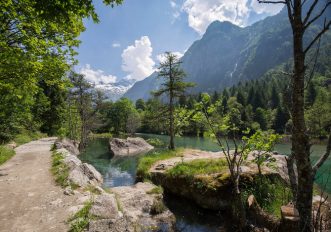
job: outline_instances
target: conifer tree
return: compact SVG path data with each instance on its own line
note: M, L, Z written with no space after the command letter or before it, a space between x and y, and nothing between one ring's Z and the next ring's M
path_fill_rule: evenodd
M182 68L180 67L182 63L176 55L170 52L165 52L165 61L160 63L159 69L158 76L164 78L165 80L162 85L162 86L159 90L154 92L154 96L160 96L166 94L169 100L168 107L169 133L170 136L169 149L174 150L175 148L174 140L175 132L174 124L175 118L174 119L175 107L175 100L184 94L184 93L188 87L194 87L193 83L189 83L182 81L186 75Z

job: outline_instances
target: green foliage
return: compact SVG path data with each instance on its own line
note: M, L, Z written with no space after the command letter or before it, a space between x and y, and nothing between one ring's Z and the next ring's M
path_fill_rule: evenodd
M148 194L163 194L164 190L163 190L162 186L158 186L154 188L149 191L145 192Z
M165 145L160 139L156 138L150 138L146 140L147 142L153 146L158 147L164 147Z
M6 147L8 146L2 145L4 146L0 146L0 165L1 165L11 158L15 155L15 151L13 149Z
M138 162L137 173L137 177L140 179L147 179L149 178L149 174L148 172L149 170L152 166L154 164L158 161L167 159L179 156L182 154L182 149L177 149L173 151L172 150L168 151L168 150L158 152L154 152L146 155L140 158Z
M91 201L87 201L86 203L85 201L84 207L76 213L71 217L69 218L68 222L70 225L70 227L69 232L80 232L85 231L88 225L90 220L94 218L93 215L90 214L90 209L91 209L93 204Z
M69 172L69 168L63 161L64 158L62 154L55 151L53 151L52 158L52 164L51 171L55 178L56 183L59 185L64 188L70 185L69 181L68 180Z
M205 175L224 172L227 168L227 164L225 159L197 159L199 160L194 160L190 162L185 162L178 164L174 167L168 170L167 174L173 177L186 177L190 179L197 175Z
M97 23L98 18L92 1L87 0L77 1L60 0L56 1L49 0L41 1L24 0L20 1L6 0L0 2L0 61L0 143L6 142L14 138L22 129L39 130L50 135L58 134L64 121L65 97L67 90L67 73L76 62L74 56L78 53L74 50L80 43L79 39L80 33L84 31L83 19L91 17ZM122 3L122 0L105 0L104 3L112 6Z
M246 144L249 148L249 150L253 151L253 155L254 157L253 161L258 167L260 177L262 174L261 167L264 165L268 165L266 166L272 167L276 160L273 158L271 153L277 141L282 137L277 134L274 134L270 132L266 132L258 131L253 134L253 135L248 138L249 137L244 137L243 139L246 143Z
M115 103L111 104L104 105L102 118L106 125L101 129L108 132L113 132L114 134L118 134L129 131L130 132L134 131L139 128L140 121L140 117L132 102L126 98L122 98Z
M43 133L30 131L24 130L22 130L20 134L17 134L13 140L18 145L20 145L31 142L31 141L39 139L48 136L44 134Z
M250 195L254 195L257 201L262 208L268 212L280 218L281 214L280 210L283 205L288 203L291 199L291 191L284 181L278 178L272 178L264 176L260 176L255 179L254 184L246 185L248 186L243 186L243 194L242 196L245 202Z

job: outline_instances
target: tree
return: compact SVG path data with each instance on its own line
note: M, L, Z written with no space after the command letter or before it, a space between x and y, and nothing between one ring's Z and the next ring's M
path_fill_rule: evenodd
M317 90L316 92L315 86L313 82L310 82L307 89L307 95L306 93L305 103L306 107L309 107L313 105L315 101L317 94Z
M265 112L262 108L258 107L260 108L257 108L255 113L254 120L255 122L259 123L261 130L266 130L267 128L267 121Z
M109 119L109 122L107 126L109 131L111 131L115 134L119 134L125 132L129 132L129 133L133 131L133 129L137 129L138 125L138 121L135 121L133 118L129 119L129 117L135 117L133 116L138 114L132 102L127 98L121 98L121 99L114 103L109 110L107 114L107 118ZM130 128L129 129L127 123L131 123ZM131 128L134 127L136 128Z
M318 169L321 167L330 154L331 146L331 133L329 136L327 150L313 166L310 159L310 144L306 126L304 107L305 93L305 83L307 71L306 60L307 53L311 51L314 46L319 45L320 38L330 29L331 23L331 19L327 17L325 13L331 4L330 0L324 1L312 0L311 1L303 0L257 0L261 3L278 4L285 4L288 14L289 21L293 32L293 49L294 67L293 74L290 74L291 80L291 103L291 113L293 125L292 134L292 153L288 160L289 172L291 175L291 183L295 204L298 209L300 217L299 226L299 231L312 231L312 206L313 186L314 178ZM319 31L310 38L305 38L306 33L312 25L320 20L325 16L324 21ZM296 163L298 178L295 178L293 168L294 158ZM304 7L308 7L306 12Z
M182 63L176 55L170 52L165 52L165 61L160 63L159 69L158 76L163 78L166 80L162 83L162 87L158 91L154 92L154 96L160 96L166 94L169 99L168 110L169 130L170 140L169 145L169 149L173 150L175 149L174 140L175 133L174 122L174 116L175 110L174 106L176 98L177 98L183 95L188 87L192 87L194 85L191 83L187 83L183 81L185 75L184 71L180 67L181 63Z
M97 92L93 91L93 87L89 82L85 80L84 75L72 72L70 76L69 75L73 87L70 94L74 101L77 108L81 123L80 137L79 150L83 150L86 146L88 141L88 136L91 131L93 125L95 120L95 116L99 109L103 100L103 97L101 93L97 91Z
M281 106L277 107L275 117L273 122L272 129L273 129L278 133L284 133L286 124L288 120L288 116L287 115L282 108L283 107L279 107Z
M53 118L60 123L61 106L55 108L55 100L43 87L61 90L65 88L65 75L75 63L76 48L80 42L78 38L80 34L84 30L83 19L90 17L97 23L98 19L92 0L73 1L61 0L56 1L50 0L2 0L0 4L0 81L0 142L5 142L11 139L22 129L26 128L30 129L35 120L51 120L47 123L52 123ZM48 128L45 122L40 121L33 126L48 132L53 133L59 128ZM104 4L120 4L123 0L105 0ZM50 110L55 110L52 115ZM41 107L39 111L37 104ZM57 118L53 117L57 114Z
M271 108L274 109L278 107L280 103L279 95L277 91L275 86L273 84L271 92Z
M144 100L142 99L138 99L135 104L135 106L137 110L142 110L143 112L146 108L146 105Z
M242 194L240 188L241 165L245 161L247 157L249 152L248 147L245 143L238 142L235 137L237 129L229 119L227 116L223 117L218 114L216 110L220 103L219 101L214 104L211 104L211 97L207 94L203 94L201 102L197 103L196 108L197 114L195 115L196 119L200 121L204 121L209 129L210 135L217 140L216 141L225 157L230 175L230 180L232 185L233 199L231 214L236 222L235 224L237 231L243 231L246 226L246 214ZM235 147L234 151L231 151L227 137L231 137ZM234 105L239 103L232 101ZM235 99L234 97L229 99ZM225 138L221 137L225 135ZM234 109L238 110L237 108Z
M131 135L134 135L136 132L139 127L140 129L141 123L141 121L139 113L137 111L133 111L129 113L126 124L126 132Z

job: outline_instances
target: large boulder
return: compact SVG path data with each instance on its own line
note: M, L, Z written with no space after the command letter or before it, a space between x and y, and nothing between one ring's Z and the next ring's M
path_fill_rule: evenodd
M63 161L66 166L68 166L69 170L68 181L80 187L85 187L89 185L100 186L102 185L103 181L102 175L91 165L86 163L82 163L82 161L74 155L64 148L60 148L62 149L57 150L57 152L62 154L64 158Z
M111 199L105 200L109 197L101 197L102 200L96 206L92 205L91 213L102 217L97 217L98 219L89 223L89 232L120 232L125 231L129 232L142 231L160 231L169 232L174 231L175 219L174 215L163 205L162 194L152 190L158 187L150 183L138 183L133 186L116 187L111 189L111 192L115 194L117 203L118 206L123 215L117 217L114 210L101 210L100 207L102 202L107 205L111 205L115 204L109 200ZM99 201L97 197L96 201ZM97 214L96 212L102 212ZM104 216L108 214L105 218Z
M63 139L58 139L54 144L56 149L60 149L63 148L67 150L72 154L77 156L78 155L80 154L78 147L79 144L76 141L65 138Z
M149 144L143 139L138 137L134 138L128 137L130 138L124 139L114 138L110 140L109 145L109 149L111 153L115 156L126 156L142 154L154 149L154 147Z
M90 210L90 213L95 216L99 219L116 219L120 217L120 215L115 195L104 192L99 195L96 195L92 206Z
M159 161L152 165L148 173L148 176L154 184L160 185L169 192L192 200L201 207L204 208L214 210L225 210L231 207L231 203L233 194L231 186L230 174L227 167L217 173L199 174L193 176L187 175L171 175L168 171L183 162L191 162L195 160L202 160L225 159L224 155L220 152L209 152L203 151L186 149L181 156ZM241 184L244 186L254 186L259 173L258 170L257 165L250 161L254 158L249 153L247 161L245 161L241 167ZM286 174L280 171L283 167L270 168L266 166L262 166L262 175L272 180L277 180L282 181L285 185L286 180L281 176ZM138 176L139 180L145 177Z

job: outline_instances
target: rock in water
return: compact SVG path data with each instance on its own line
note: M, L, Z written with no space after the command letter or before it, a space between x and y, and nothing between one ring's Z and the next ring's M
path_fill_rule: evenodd
M115 156L128 156L142 154L154 149L154 147L149 144L143 139L138 137L134 138L130 138L124 139L114 138L110 140L109 145L109 149L111 153Z
M80 153L78 149L78 143L75 141L68 139L64 138L66 139L60 139L55 142L55 146L57 150L58 149L64 148L72 154L77 156L77 155L81 154Z

